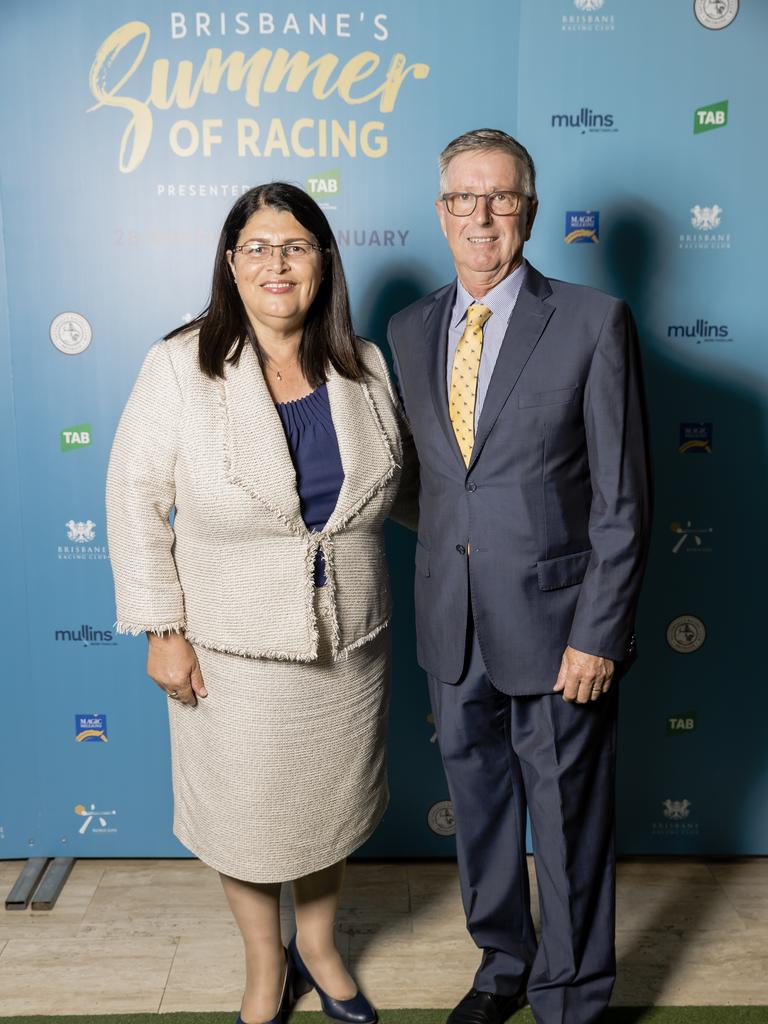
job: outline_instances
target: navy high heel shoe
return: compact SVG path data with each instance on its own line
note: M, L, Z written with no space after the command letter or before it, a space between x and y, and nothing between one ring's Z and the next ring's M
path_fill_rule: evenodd
M291 957L285 949L286 959L285 974L277 1012L276 1015L264 1024L286 1024L291 1010L291 1004L293 984L293 970ZM243 1020L240 1014L238 1014L235 1024L247 1024Z
M316 982L303 961L297 949L295 934L288 945L288 955L293 971L293 993L295 999L314 988L318 994L324 1014L332 1020L346 1024L376 1024L378 1017L375 1009L359 989L353 998L345 1000L334 999L324 992Z

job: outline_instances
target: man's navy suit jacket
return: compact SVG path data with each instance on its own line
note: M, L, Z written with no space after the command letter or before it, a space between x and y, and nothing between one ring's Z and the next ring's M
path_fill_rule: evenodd
M401 394L420 460L420 497L415 589L418 661L428 673L449 684L459 681L464 664L470 596L476 634L490 678L501 691L517 695L550 693L566 646L624 663L634 658L634 619L646 554L649 529L649 479L644 405L637 333L627 304L594 289L547 279L528 264L521 292L509 323L481 413L470 464L465 466L449 420L446 375L448 325L456 294L455 282L423 298L391 318L388 334Z

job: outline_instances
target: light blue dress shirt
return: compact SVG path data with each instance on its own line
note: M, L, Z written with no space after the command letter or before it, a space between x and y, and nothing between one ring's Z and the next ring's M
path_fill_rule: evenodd
M447 395L450 394L451 373L457 347L464 330L468 307L477 301L491 309L491 315L485 323L476 395L475 416L475 432L477 428L484 401L508 325L509 319L515 307L526 271L526 262L524 262L492 289L482 299L476 300L457 280L457 293L449 324L447 354Z

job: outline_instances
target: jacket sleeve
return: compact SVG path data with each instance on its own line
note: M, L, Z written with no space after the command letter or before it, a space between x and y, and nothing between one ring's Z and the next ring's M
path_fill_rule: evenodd
M650 526L650 481L645 408L637 331L628 305L617 301L602 326L585 386L584 416L592 494L589 533L592 555L581 587L568 644L581 651L621 662L634 654L633 622L647 554Z
M112 448L107 475L106 504L108 537L116 594L117 632L136 634L146 631L158 634L183 631L185 624L183 596L172 552L174 537L169 518L175 499L174 475L179 424L182 406L181 392L166 345L159 343L148 353L120 420Z
M384 355L379 348L375 346L381 363L388 390L400 431L403 456L400 483L394 503L389 515L392 520L413 531L418 530L419 502L419 468L414 441L399 393L394 390Z

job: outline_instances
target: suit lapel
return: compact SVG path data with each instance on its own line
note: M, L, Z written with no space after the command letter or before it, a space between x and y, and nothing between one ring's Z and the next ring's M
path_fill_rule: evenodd
M301 515L294 467L281 421L263 376L256 354L250 344L245 344L237 365L227 364L223 390L226 419L226 473L230 482L242 487L253 497L277 513L295 532L307 533Z
M366 384L343 378L332 367L328 374L327 388L332 418L336 432L344 475L344 479L335 508L323 532L332 532L341 528L384 484L394 473L396 464L391 445L370 392Z
M450 319L456 295L456 283L446 287L424 311L424 325L426 346L427 370L436 415L450 448L456 458L464 465L463 458L457 442L449 414L447 384L447 350Z
M506 331L492 375L479 419L477 431L468 470L472 469L493 426L539 340L555 308L547 299L551 294L551 289L546 279L528 264L523 283Z

